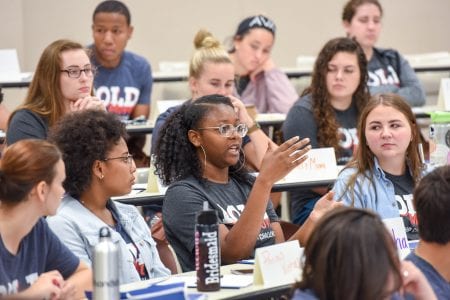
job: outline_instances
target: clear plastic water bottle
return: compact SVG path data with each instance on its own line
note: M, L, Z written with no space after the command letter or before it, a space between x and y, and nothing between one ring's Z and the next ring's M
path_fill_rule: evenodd
M94 247L93 260L93 300L120 300L119 279L119 270L118 266L119 256L119 248L112 242L110 229L107 227L102 227L99 232L99 243Z
M220 256L219 235L218 226L218 219L217 212L208 208L208 202L204 201L203 210L197 214L195 237L195 253L197 282L197 289L200 291L216 291L220 289L220 267L221 263Z
M430 125L430 163L436 167L450 164L450 124L434 123Z

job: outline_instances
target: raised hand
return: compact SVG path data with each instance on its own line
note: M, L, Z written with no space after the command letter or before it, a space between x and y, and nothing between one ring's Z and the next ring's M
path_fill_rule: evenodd
M329 191L318 200L314 206L314 207L310 215L311 220L315 222L316 222L326 213L337 207L343 206L343 202L337 202L333 200L334 195L334 191Z
M254 81L257 75L262 72L269 71L274 68L275 68L275 65L272 59L272 58L269 57L266 61L253 71L249 74L251 82L252 81Z
M270 184L273 184L284 177L293 169L305 161L307 157L306 153L312 148L309 144L310 140L307 138L300 140L298 136L286 141L277 148L271 143L269 143L268 149L263 159L258 177Z
M415 299L422 300L430 300L437 299L428 281L421 271L410 261L401 261L401 269L403 281L402 291L413 295Z

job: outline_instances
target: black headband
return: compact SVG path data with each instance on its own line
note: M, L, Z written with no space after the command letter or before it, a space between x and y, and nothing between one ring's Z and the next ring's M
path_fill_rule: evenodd
M265 29L269 31L274 35L275 35L276 27L273 21L264 16L260 15L255 16L249 17L243 20L239 25L235 35L236 36L245 34L248 31L253 28L261 28Z

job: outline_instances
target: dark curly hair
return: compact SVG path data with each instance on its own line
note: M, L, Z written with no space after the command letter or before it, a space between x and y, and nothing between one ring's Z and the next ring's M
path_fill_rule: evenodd
M234 109L232 104L230 98L220 95L209 95L198 98L195 102L189 101L182 106L168 118L161 130L155 152L155 165L156 169L155 174L159 176L165 185L193 176L201 182L204 182L202 163L198 156L196 147L188 140L188 131L192 129L196 130L201 121L214 109L221 105L227 105ZM248 171L243 165L243 161L240 160L236 165L229 168L230 177L236 178L237 180L251 183L251 176L248 175ZM241 153L240 157L244 156L241 148Z
M66 179L63 185L67 193L73 197L78 199L91 183L92 177L92 166L96 160L102 160L106 158L107 154L114 146L118 144L121 138L127 139L127 135L125 126L115 114L97 110L87 110L67 115L57 123L55 127L50 131L49 140L53 142L58 146L62 153L62 157L66 167Z
M318 127L317 138L320 147L333 147L338 155L340 151L339 144L339 135L338 131L339 125L336 120L335 113L333 108L329 100L329 95L326 83L326 76L328 72L328 63L337 53L344 52L356 54L360 73L360 79L359 84L353 96L353 102L355 102L358 114L370 97L366 83L368 78L367 69L367 61L363 51L356 41L348 38L336 38L327 42L320 52L316 60L313 71L311 84L301 95L311 94L313 106L313 114Z

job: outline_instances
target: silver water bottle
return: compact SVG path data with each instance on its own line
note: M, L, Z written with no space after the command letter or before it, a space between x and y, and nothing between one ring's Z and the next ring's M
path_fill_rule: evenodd
M119 281L119 270L118 266L119 254L119 248L112 242L110 229L107 227L102 227L99 232L99 243L94 247L93 260L93 300L120 300Z

